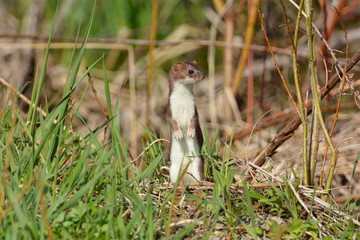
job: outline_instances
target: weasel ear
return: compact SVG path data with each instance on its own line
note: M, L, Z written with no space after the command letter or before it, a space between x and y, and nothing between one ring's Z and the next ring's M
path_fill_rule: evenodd
M198 65L196 60L193 60L191 63Z
M183 64L183 62L177 62L173 67L173 71L177 73L179 70L181 64Z

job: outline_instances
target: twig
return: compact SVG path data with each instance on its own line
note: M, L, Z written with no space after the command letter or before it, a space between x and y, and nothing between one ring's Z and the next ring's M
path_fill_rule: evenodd
M252 134L256 126L259 122L265 115L271 111L270 109L269 111L265 112L258 120L255 124L251 131L246 147L246 153L245 155L246 159L246 163L248 171L248 172L251 176L253 174L250 167L248 157L248 148Z
M347 81L350 82L347 77L348 76L344 74L344 69L341 66L334 53L334 51L329 45L325 38L322 35L319 30L315 25L314 23L311 23L312 27L320 38L330 53L335 63L335 69L340 79L343 75L345 75ZM293 0L289 0L295 7L299 9L299 7ZM302 10L302 15L306 18L307 18L307 14L303 11ZM339 72L340 70L341 74Z
M331 209L331 211L349 220L351 219L357 226L360 226L360 222L355 219L352 217L340 211L333 208L331 208L330 204L315 196L313 196L313 190L301 185L299 185L299 189L302 193L302 194L310 199L312 199L316 202L324 207L329 210ZM265 174L278 181L278 184L283 184L283 183L282 179L281 179L275 175L267 171L261 167L250 162L249 164L254 168L259 171Z
M96 100L100 107L105 117L105 118L109 120L109 116L107 112L103 107L97 95L97 92L94 86L90 72L88 72L88 80L90 84L92 90ZM102 144L104 144L106 139L106 135L109 124L110 123L107 123L104 130L104 134Z
M212 46L222 47L241 48L239 49L247 48L254 51L266 51L268 46L254 45L252 44L250 45L239 43L207 40L180 40L176 41L160 40L150 40L132 39L98 38L90 38L87 40L87 44L86 48L97 48L110 49L114 46L125 45L132 45L147 46L153 44L159 46L184 45L189 45ZM25 48L44 49L47 47L42 43L0 43L0 48L19 48L23 49ZM75 38L54 37L53 36L52 41L50 48L63 48L64 44L66 44L66 48L74 48ZM14 39L35 39L45 41L49 40L47 36L35 35L13 34L0 34L0 38L5 39L5 38ZM274 52L286 54L291 55L291 51L286 49L281 48L273 47ZM81 45L84 40L83 38L78 38L78 42L77 47ZM61 41L65 43L57 43L53 41Z
M282 73L279 67L278 66L276 59L268 38L265 29L262 16L260 11L259 0L258 0L258 4L257 9L258 7L258 12L261 23L262 28L266 41L268 45L268 47L272 56L277 69L279 74L281 78L285 88L294 106L299 115L300 115L300 113L294 100L289 90L285 81Z
M291 181L286 182L288 183L292 191L299 202L306 211L309 215L310 214L312 219L316 221L317 221L317 220L314 215L310 212L303 200L301 198L299 194L294 187L291 182Z
M327 60L324 54L320 48L320 47L316 42L314 39L313 42L316 46L320 55L322 56L325 70L325 89L326 87L327 86L329 77L328 74L329 70L328 72ZM302 33L306 36L309 37L307 33L300 29L298 31ZM287 24L285 25L289 28L290 27L294 28L294 27ZM295 50L294 55L297 55L297 53ZM300 80L300 76L298 76L299 78ZM301 85L299 82L300 86L301 88ZM280 26L282 26L281 24ZM296 27L295 28L296 30ZM297 59L297 56L296 57Z
M31 101L24 95L22 94L13 87L2 78L0 76L0 83L4 85L5 87L9 89L18 96L19 96L19 98L23 100L26 104L31 105ZM43 116L45 118L47 117L47 113L42 109L39 106L36 108L38 112L40 112ZM33 108L35 105L36 104L33 104ZM54 120L55 122L56 124L56 120Z
M268 117L262 119L257 125L255 124L251 124L244 127L240 130L236 131L233 135L233 140L237 140L250 134L253 128L254 128L254 132L255 132L274 126L274 125L284 123L288 121L296 115L296 113L293 108L289 108L284 110L280 112L275 113ZM352 102L348 103L344 103L341 105L341 109L348 109L353 108L357 106L355 102ZM337 103L336 105L327 106L321 108L322 112L328 111L328 112L332 111L336 111L337 107ZM229 142L231 137L232 136L227 136L220 139L221 142ZM332 90L330 93L333 92Z
M268 145L256 158L254 164L261 166L265 163L265 152L268 154L266 155L270 157L275 153L276 149L284 143L288 139L293 136L295 131L301 123L300 116L295 116L294 119L285 126L278 135L273 138ZM339 81L339 76L335 73L330 79L327 88L323 88L320 92L321 92L321 99L325 97L330 91ZM347 72L353 68L360 60L360 50L358 50L353 56L347 66L346 70ZM310 99L306 105L306 111L307 115L311 113L312 103Z
M304 191L303 194L311 199L314 199L314 201L321 205L325 208L327 209L331 209L331 211L342 217L346 218L348 220L352 220L355 225L360 226L360 222L355 219L351 216L348 215L340 211L333 208L332 208L330 204L315 196L315 197L311 194ZM299 188L303 188L301 189L307 190L307 188L303 186L299 186Z

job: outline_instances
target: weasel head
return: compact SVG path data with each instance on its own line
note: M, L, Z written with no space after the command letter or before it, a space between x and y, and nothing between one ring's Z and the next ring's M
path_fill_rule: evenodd
M198 81L203 80L205 76L204 74L198 65L196 61L191 61L193 62L179 62L177 63L171 68L170 73L170 81L180 83L187 85L190 85Z

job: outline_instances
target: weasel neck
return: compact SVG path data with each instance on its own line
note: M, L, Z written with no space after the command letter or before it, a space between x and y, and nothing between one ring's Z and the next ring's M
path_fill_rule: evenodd
M181 93L185 95L189 94L193 95L193 84L186 84L179 82L174 82L173 87L173 95L176 91L176 93Z
M194 96L192 90L192 85L190 84L176 83L175 81L174 87L169 99L171 114L172 112L172 118L177 121L178 125L179 123L180 128L184 128L187 129L187 127L190 122L190 121L195 114L195 105Z
M179 83L175 82L171 93L169 98L174 100L176 99L178 103L182 103L180 102L182 101L187 101L191 99L193 102L194 97L193 92L193 85L191 84L187 84Z

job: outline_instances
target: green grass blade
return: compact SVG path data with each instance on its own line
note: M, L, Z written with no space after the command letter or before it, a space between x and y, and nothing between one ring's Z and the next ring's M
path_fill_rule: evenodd
M50 44L52 40L53 33L55 25L55 22L57 15L59 7L60 1L58 1L53 20L52 26L50 31L49 38L46 49L44 58L43 65L40 77L39 85L38 85L34 103L32 116L31 119L31 125L30 129L34 129L35 123L35 118L37 106L39 105L40 95L45 80L47 67L47 63L50 49Z
M96 182L104 173L107 170L105 169L104 169L98 173L93 179L86 184L78 191L77 191L75 195L63 205L55 212L53 214L49 214L49 220L51 220L53 219L64 210L70 207L78 201L79 201L82 196L86 194L86 193Z

